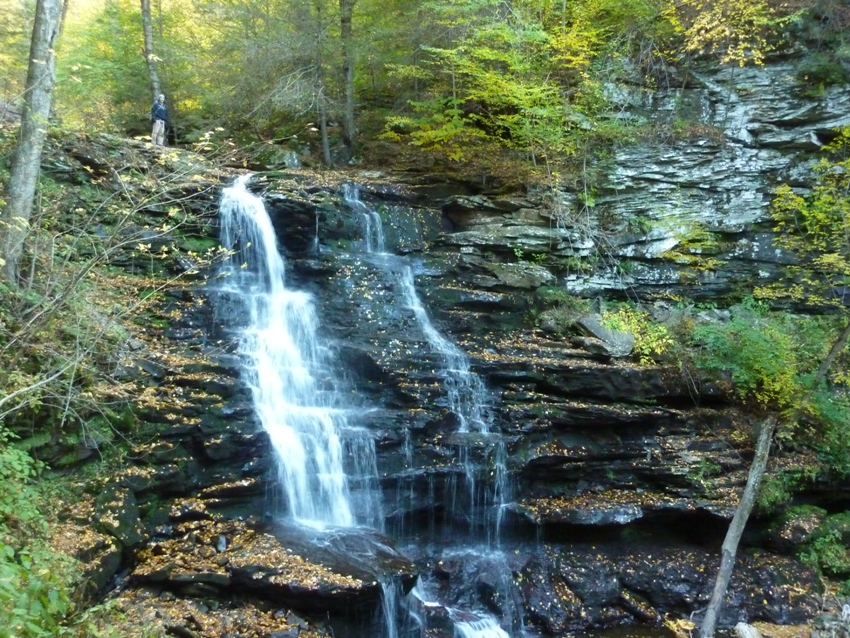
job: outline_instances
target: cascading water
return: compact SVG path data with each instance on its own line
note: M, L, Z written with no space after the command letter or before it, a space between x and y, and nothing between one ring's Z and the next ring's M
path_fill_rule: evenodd
M412 310L429 343L439 354L443 360L444 385L449 403L449 409L460 419L459 432L473 431L487 434L490 430L490 419L485 413L485 407L488 403L487 391L480 377L471 371L468 357L454 344L441 335L432 324L416 292L412 269L406 266L402 271L400 279L408 307Z
M385 243L381 218L377 211L373 210L360 200L359 189L356 184L346 183L343 187L343 197L352 209L360 216L364 229L363 235L364 237L365 251L368 253L385 253Z
M484 617L455 623L455 636L458 638L508 638L508 634L502 629L494 618L490 617Z
M463 468L468 492L468 503L457 498L455 477L450 478L448 484L447 507L450 512L467 511L482 508L496 512L491 524L486 524L488 541L498 543L503 507L509 497L509 486L506 465L506 450L504 442L497 435L491 435L492 417L489 408L490 398L482 379L471 370L470 360L461 349L442 335L433 325L416 291L413 270L407 265L398 266L385 252L381 217L361 200L356 185L346 184L342 194L348 205L362 218L365 252L379 255L378 267L393 277L400 287L405 305L411 310L429 345L439 356L442 364L440 371L449 409L459 421L457 433L479 435L487 442L488 455L484 462L492 467L491 482L485 493L479 493L476 478L476 464L469 459L468 445L459 445L459 461ZM446 608L457 638L509 638L496 619L486 614L472 614ZM390 638L395 638L396 627L393 620L396 614L397 601L391 588L384 584L383 613ZM406 607L416 627L410 629L411 634L423 635L428 623L427 619L413 611L408 600ZM408 597L418 599L425 607L440 604L428 602L421 581ZM413 455L409 440L410 432L405 430L405 456L409 468L413 466ZM431 503L437 502L430 482ZM432 538L434 521L432 516L430 523Z
M271 221L261 200L247 191L246 186L250 176L243 176L231 187L224 189L221 204L221 244L232 253L223 268L221 292L226 299L232 324L238 325L242 317L248 316L240 335L239 352L247 358L246 380L251 389L256 413L274 448L279 472L279 487L284 492L287 514L300 523L315 526L352 526L357 522L352 510L348 483L343 467L343 444L339 433L348 425L344 411L337 404L333 383L317 382L317 373L331 379L326 352L316 337L317 323L313 302L307 293L286 289L285 269ZM370 459L361 451L359 456L374 467L374 451Z
M439 353L444 362L442 372L444 376L443 385L446 390L450 410L459 419L458 433L475 432L482 435L491 434L492 420L488 407L489 395L481 377L471 370L469 358L463 351L440 334L433 325L416 292L412 268L406 267L402 270L401 283L408 307L412 310L431 347ZM464 469L472 507L483 507L490 510L493 525L487 525L488 539L498 545L504 504L509 500L510 487L507 472L505 443L498 436L484 437L489 457L485 462L492 467L492 480L487 491L482 494L478 493L474 464L470 461L466 446L460 449L460 461Z

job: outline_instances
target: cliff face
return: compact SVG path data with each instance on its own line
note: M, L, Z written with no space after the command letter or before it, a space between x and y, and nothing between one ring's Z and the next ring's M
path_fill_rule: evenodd
M349 456L358 453L354 440L367 432L377 451L377 476L386 523L383 534L348 531L332 538L305 538L262 517L275 512L273 459L242 379L243 361L233 352L232 329L216 311L216 287L189 289L164 301L162 312L181 309L158 338L178 355L136 373L147 379L158 399L139 403L138 414L156 434L156 442L138 450L139 465L119 477L120 487L140 501L147 519L147 540L123 539L126 547L145 547L129 580L134 597L168 592L230 609L256 604L263 614L282 605L300 613L347 618L343 635L377 635L371 614L388 595L378 584L396 579L405 592L420 575L434 600L418 612L446 631L457 610L495 616L506 630L548 635L691 614L707 603L723 535L746 477L752 425L734 410L722 380L691 380L672 361L644 367L615 356L606 338L564 338L535 319L541 287L559 287L578 295L652 300L672 296L718 303L775 277L790 257L772 247L767 205L777 183L801 184L810 153L830 138L832 128L850 124L850 91L829 89L818 100L796 98L789 65L778 63L763 68L694 74L682 90L622 96L623 108L634 117L663 117L675 107L690 116L686 138L624 146L607 161L591 207L566 193L502 192L472 184L404 174L353 172L321 186L296 172L256 179L250 188L263 195L287 261L287 286L311 293L335 372L350 397L352 431L343 434ZM780 623L804 622L817 611L817 576L793 558L794 543L777 552L764 536L753 534L737 565L722 622L762 619ZM713 254L710 271L668 257L670 252ZM694 226L715 233L710 247L689 242ZM708 313L696 320L723 320L723 313ZM306 564L281 560L290 551ZM359 200L342 183L359 186Z

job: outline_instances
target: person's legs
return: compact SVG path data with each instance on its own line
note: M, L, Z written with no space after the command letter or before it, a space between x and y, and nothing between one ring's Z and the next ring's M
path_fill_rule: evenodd
M156 146L165 146L165 122L161 120L155 120L153 125L152 134L152 143Z

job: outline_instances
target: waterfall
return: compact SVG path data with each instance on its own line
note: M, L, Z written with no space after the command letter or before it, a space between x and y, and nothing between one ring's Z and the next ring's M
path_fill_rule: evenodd
M349 489L343 467L343 446L339 433L347 426L344 412L335 405L334 388L326 353L317 340L317 321L311 296L303 292L287 289L285 282L285 264L280 254L273 226L262 201L247 191L246 184L250 176L243 176L231 187L224 189L221 201L221 243L231 254L220 273L223 283L221 290L234 323L244 322L239 341L239 351L247 361L245 377L252 392L255 411L275 450L280 485L288 514L298 522L318 526L351 526L356 522L350 503ZM320 384L315 375L320 374L324 381Z
M509 634L501 628L497 620L488 614L472 613L444 606L438 602L430 600L422 580L418 579L416 584L410 591L406 605L408 609L408 615L414 622L417 635L423 636L428 635L428 618L432 615L438 618L446 618L452 622L454 638L509 638Z
M346 183L343 187L343 197L352 209L360 216L363 227L363 234L366 253L385 253L385 246L382 222L379 214L360 200L359 193L359 189L356 184Z
M474 619L469 621L457 622L454 629L455 638L509 638L509 635L502 629L494 618L488 616Z
M492 431L489 395L481 377L472 371L469 357L434 326L417 293L412 269L386 253L381 216L360 199L357 185L345 184L342 195L349 207L359 216L363 230L365 252L377 256L373 263L396 283L404 304L411 311L429 346L440 358L440 373L449 409L458 419L457 433L471 436L472 445L461 440L457 446L458 461L463 470L463 475L448 477L444 486L443 499L448 511L466 516L474 512L480 513L479 524L485 527L486 543L498 545L504 505L511 496L506 465L507 453L504 440ZM426 635L428 610L443 606L438 603L427 601L424 583L420 581L404 602L400 602L399 593L392 583L382 582L382 616L385 635L389 638L397 638L399 631L396 621L400 604L408 610L403 634ZM509 638L497 619L486 614L443 608L453 624L455 638ZM408 468L414 468L414 454L409 430L405 429L403 437L403 451ZM501 554L497 553L487 560L499 560L500 571L505 573L506 589L510 571ZM428 477L429 503L439 502L433 476ZM430 516L428 538L435 538L436 517ZM514 626L521 626L521 619L516 618L516 610L512 608L510 614ZM489 476L486 482L478 480L476 473L483 469ZM450 538L455 534L448 528L442 531ZM411 480L409 498L413 499L413 484ZM467 489L458 493L459 483ZM419 610L412 600L419 600ZM403 497L399 487L397 498ZM471 514L473 521L479 514Z
M449 408L460 420L459 432L475 431L486 434L490 429L490 420L484 409L488 402L486 389L480 377L471 371L468 357L454 344L441 335L431 322L416 292L411 267L404 267L400 277L400 282L403 289L408 307L412 310L428 342L440 355L444 362L443 372L445 376L443 383L449 403Z
M400 601L402 594L400 581L387 581L381 580L382 594L382 617L385 638L399 638L399 631L397 619L398 611L400 607Z

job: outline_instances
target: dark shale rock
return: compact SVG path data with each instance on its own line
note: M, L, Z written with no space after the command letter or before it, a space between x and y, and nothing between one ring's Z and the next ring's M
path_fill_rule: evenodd
M139 517L139 511L136 499L133 492L116 484L107 485L95 501L94 522L97 527L115 537L124 547L129 548L137 547L145 540L146 534Z
M577 327L589 336L597 339L603 344L605 353L613 357L625 357L631 354L635 343L635 338L632 334L607 328L602 323L602 316L597 314L591 314L579 318L576 323Z
M69 522L56 525L53 529L51 543L54 548L78 560L82 575L82 589L81 593L85 600L94 600L112 581L122 564L122 549L117 539L110 535L97 533L83 527L78 523Z

